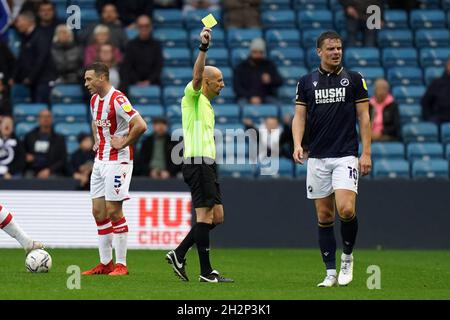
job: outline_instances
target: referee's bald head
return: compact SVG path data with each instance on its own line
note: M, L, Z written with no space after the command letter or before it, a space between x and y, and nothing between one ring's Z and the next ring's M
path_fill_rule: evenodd
M222 73L219 68L212 66L206 66L204 67L203 76L203 87L210 92L213 93L214 96L218 96L223 87L225 86Z

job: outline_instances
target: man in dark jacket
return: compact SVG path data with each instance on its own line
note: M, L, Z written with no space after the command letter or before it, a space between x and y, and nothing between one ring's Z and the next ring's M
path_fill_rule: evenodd
M16 18L16 27L23 37L20 52L14 74L14 82L23 84L29 86L31 90L33 102L41 102L48 103L49 99L50 88L49 83L56 78L50 52L51 44L51 39L48 32L36 27L35 16L30 12L23 12Z
M252 104L260 104L266 102L270 102L270 99L276 96L276 90L282 83L282 79L280 76L274 63L266 58L265 44L263 40L258 38L253 40L250 47L250 54L248 58L237 65L234 71L234 90L238 99L243 100Z
M121 69L121 77L122 91L126 92L129 86L135 84L144 86L160 84L160 78L163 65L163 57L160 43L154 40L151 35L152 27L151 19L147 16L143 15L137 19L137 27L139 31L139 37L130 41L129 41L126 47L124 59Z
M449 97L450 87L450 56L447 61L446 66L444 73L441 77L434 80L429 86L425 94L422 99L421 104L422 104L423 116L425 120L434 122L438 124L450 121L450 101Z
M0 120L0 177L3 177L5 179L10 179L15 176L19 177L22 175L25 168L25 152L22 144L16 137L14 133L14 124L13 120L11 116L3 116Z
M180 170L179 166L176 166L171 160L171 156L172 150L175 145L175 143L171 141L171 137L167 130L167 121L163 118L153 118L152 122L153 124L153 133L147 138L143 142L140 154L138 167L140 168L140 174L144 176L148 176L154 179L166 179L170 177L174 177Z
M8 47L5 43L0 41L0 114L11 114L10 91L10 87L9 83L12 77L15 64L15 59L12 53Z
M25 146L28 175L32 174L34 176L45 179L51 176L62 176L66 167L66 162L67 154L65 140L63 136L55 133L52 127L52 115L50 111L46 109L40 112L39 117L39 127L33 130L26 135L24 141Z

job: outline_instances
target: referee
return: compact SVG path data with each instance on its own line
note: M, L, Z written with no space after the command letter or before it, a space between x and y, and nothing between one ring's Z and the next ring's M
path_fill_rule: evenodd
M184 281L188 281L185 269L185 256L190 247L196 244L200 262L201 272L199 278L200 282L233 282L233 280L222 277L218 271L212 269L209 257L210 247L209 232L217 225L223 222L224 212L217 175L217 168L215 162L215 151L214 130L215 120L211 100L220 94L221 89L225 86L222 74L218 68L211 66L205 66L206 53L211 39L211 29L204 28L200 34L201 43L199 47L199 52L193 70L193 80L186 85L181 104L182 110L182 122L184 137L184 162L182 170L184 179L191 191L193 205L195 209L197 222L177 248L167 253L166 258L176 274Z
M359 73L347 70L341 65L343 52L341 36L333 31L328 31L321 34L317 40L317 53L320 58L320 66L312 72L300 78L297 88L296 109L292 129L295 149L293 157L296 162L303 163L307 157L301 145L307 123L309 138L308 144L309 157L307 169L307 198L314 199L318 222L318 238L323 261L327 271L326 278L317 286L327 287L349 284L353 278L353 257L352 253L356 238L358 227L355 206L359 175L367 175L371 168L371 136L367 87L365 81ZM335 207L341 221L340 230L343 241L343 249L340 272L337 276L335 259L336 243L334 232ZM358 161L358 140L356 128L357 119L359 124L362 144L362 154Z

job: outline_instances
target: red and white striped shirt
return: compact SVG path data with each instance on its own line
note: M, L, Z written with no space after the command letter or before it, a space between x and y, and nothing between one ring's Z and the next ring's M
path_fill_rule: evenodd
M112 87L104 98L100 98L98 94L93 95L90 102L91 112L93 120L97 128L97 136L99 145L95 161L109 161L132 162L133 158L133 149L131 145L120 150L115 149L111 147L110 143L112 135L123 136L128 134L130 130L129 121L138 114L124 94Z

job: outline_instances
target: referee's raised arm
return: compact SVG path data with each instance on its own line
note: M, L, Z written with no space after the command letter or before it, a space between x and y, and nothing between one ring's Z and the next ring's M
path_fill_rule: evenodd
M208 49L211 38L211 29L207 28L203 28L202 32L200 34L201 45L199 47L199 53L195 62L193 70L193 79L192 84L195 91L201 90L202 83L203 73L205 67L206 53Z

